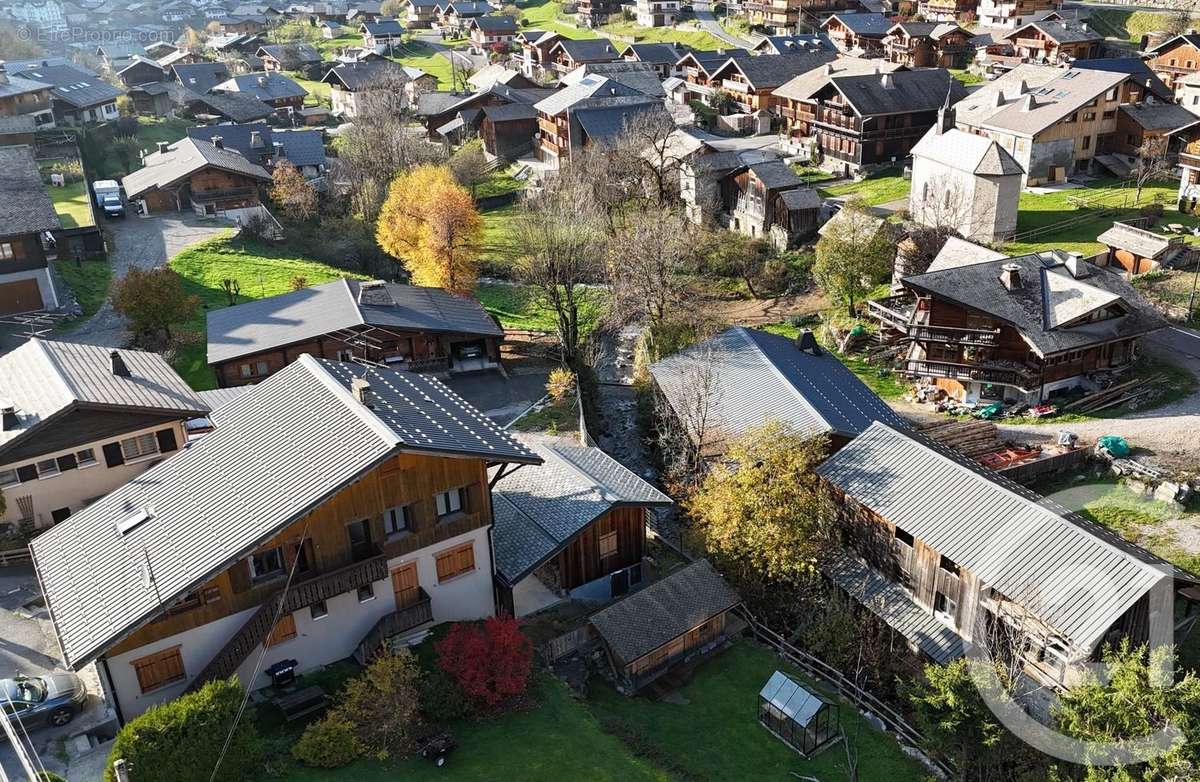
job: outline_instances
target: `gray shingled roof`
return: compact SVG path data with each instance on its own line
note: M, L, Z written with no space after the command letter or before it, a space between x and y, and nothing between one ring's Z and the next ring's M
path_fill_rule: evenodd
M952 104L966 95L966 89L944 69L931 70L899 71L888 74L880 74L833 77L832 83L859 116L883 115L932 111L944 105L948 91Z
M576 84L564 88L535 103L535 109L552 116L574 107L583 102L593 98L635 97L641 99L646 97L636 90L606 77L598 75L587 75Z
M12 115L10 116L0 117L0 135L21 134L33 134L36 130L36 121L32 115Z
M874 420L904 427L904 421L831 353L823 349L818 356L801 350L789 338L736 326L707 341L655 363L649 371L678 414L689 407L689 395L698 381L712 389L708 404L709 438L733 438L772 419L792 425L804 435L835 433L851 437L866 429Z
M1059 21L1049 21L1045 20L1031 22L1014 30L1007 38L1015 40L1030 27L1035 28L1059 44L1095 41L1102 41L1104 37L1093 31L1074 25L1067 25Z
M937 125L929 129L913 148L911 154L916 158L925 158L943 166L967 172L974 175L996 176L1024 174L1024 170L1009 152L992 139L953 128L941 133Z
M245 94L266 102L273 100L308 95L307 91L293 79L278 73L257 72L235 76L213 87L212 90L217 91Z
M1093 649L1119 617L1164 578L1195 579L1098 525L1086 521L1029 490L1004 479L932 440L876 423L821 465L817 473L844 493L976 576L979 580L1033 613L1084 651Z
M297 167L325 165L326 159L323 142L319 131L310 129L284 130L273 130L264 122L257 123L212 125L187 128L188 137L204 142L210 142L214 136L221 136L224 149L236 151L252 163L266 166L267 159L274 154L273 143L278 142L283 144L284 157ZM252 136L255 131L260 135L260 146L252 146Z
M945 269L982 262L992 261L1005 258L1004 254L955 236L950 236L925 272L941 271Z
M634 61L655 64L674 65L682 55L686 53L687 49L680 45L672 43L635 43L629 45L622 54L628 58L631 53L636 56Z
M605 77L613 81L618 82L644 95L660 98L665 96L663 84L654 65L650 63L618 60L611 62L582 64L564 76L561 81L562 86L571 86L579 83L589 75Z
M1174 93L1149 67L1144 60L1137 56L1128 57L1100 58L1073 61L1072 68L1098 70L1120 73L1125 73L1133 77L1138 84L1145 86L1148 80L1150 84L1150 92L1167 101L1173 100Z
M624 132L629 122L635 117L645 113L666 113L661 102L648 98L640 100L625 98L614 102L606 99L602 103L613 105L590 106L590 101L586 101L572 113L572 120L580 126L592 142L612 142Z
M197 95L185 101L191 106L200 105L209 109L214 113L236 122L250 122L268 117L274 113L275 109L262 101L250 96L237 93L211 93L203 95Z
M79 109L87 108L111 102L124 93L122 90L104 81L98 75L81 73L78 67L65 65L52 67L38 67L22 72L22 77L51 85L53 97Z
M539 467L523 467L502 478L493 488L494 554L498 575L511 587L564 548L591 524L613 509L632 506L668 506L672 500L597 448L572 445L548 439L539 441L527 436L521 440L544 461Z
M1167 323L1121 275L1108 269L1084 263L1086 277L1073 279L1065 266L1066 256L1055 252L1047 252L954 267L903 278L903 284L991 315L1015 327L1035 351L1043 356L1081 348L1122 338L1138 336L1164 327ZM1078 316L1087 313L1077 307L1093 301L1100 307L1116 298L1122 299L1129 309L1128 314L1078 326L1064 327L1056 325L1073 318L1063 316L1064 305ZM1020 287L1010 293L999 280L1003 264L1016 264L1019 268Z
M512 16L506 15L487 15L476 17L472 21L471 26L476 27L485 32L500 32L511 31L515 32L518 26L516 21Z
M323 59L321 53L312 44L302 42L298 43L263 45L257 50L256 55L261 58L264 54L279 62L283 67L292 70L304 65L319 62Z
M222 62L200 62L198 63L185 63L175 64L172 68L176 79L186 88L198 94L204 95L213 87L229 79L231 75L226 64Z
M177 413L182 417L208 412L208 407L160 355L153 353L129 350L118 351L130 373L128 377L113 375L109 348L33 338L0 358L0 398L12 402L18 413L18 427L0 431L0 451L37 434L41 426L57 416L79 408Z
M396 370L323 362L306 355L213 414L214 431L37 538L30 548L67 665L77 670L162 611L162 606L209 579L394 454L408 451L450 453L471 457L537 463L537 458L436 380ZM347 389L351 378L367 372L373 408L358 403ZM123 535L115 526L142 510L150 517Z
M1148 130L1162 130L1173 131L1196 122L1199 117L1176 103L1156 103L1122 104L1119 109L1141 127Z
M882 38L893 24L891 20L882 14L878 13L838 13L831 16L822 26L827 27L832 19L836 18L857 35L861 36Z
M1136 255L1143 258L1157 259L1173 247L1183 247L1171 242L1169 237L1163 236L1148 230L1120 222L1115 222L1112 226L1097 237L1097 241L1103 244L1132 252Z
M834 61L838 55L833 51L802 51L775 55L731 58L723 65L711 73L714 78L720 77L722 73L736 71L741 73L754 90L775 89L795 77L821 68L827 63Z
M128 198L135 198L152 189L166 187L207 167L212 167L264 181L271 181L271 176L264 168L249 161L236 151L216 148L212 143L198 140L189 137L175 143L165 152L155 152L145 155L143 168L133 172L122 179L122 185Z
M386 288L395 306L360 305L358 301L360 282L344 279L212 311L207 314L208 363L216 363L303 341L339 330L366 324L408 330L502 336L503 332L475 299L457 296L438 289L387 283Z
M831 76L866 75L876 73L889 73L906 69L902 65L886 62L880 59L869 59L853 57L841 57L833 61L792 78L773 91L771 95L797 100L806 100L829 83Z
M409 76L400 64L388 59L378 59L335 65L323 77L321 81L332 84L337 82L345 89L352 92L371 88L382 83L401 83L409 80Z
M825 50L834 51L835 49L827 34L822 32L814 34L784 35L766 36L759 40L752 49L756 52L774 54L781 54L792 51L809 50Z
M8 98L16 96L49 89L49 85L42 82L31 79L24 78L20 76L9 74L7 82L0 85L0 98Z
M564 39L557 42L551 50L551 56L560 48L564 50L573 62L599 62L615 60L619 57L618 51L609 40L604 38L582 40Z
M722 578L707 560L700 559L591 616L589 621L613 653L625 664L631 663L716 616L741 604L741 598Z
M786 163L781 160L768 160L750 164L747 168L771 190L801 186L805 181Z
M855 556L843 552L821 566L822 572L857 601L877 616L903 637L916 644L920 650L936 662L945 664L964 655L963 641L955 631L915 602L911 594L900 585L885 578Z
M403 34L404 30L404 26L396 19L379 19L375 21L364 22L360 29L373 37L382 37L399 36Z
M61 224L33 156L33 150L29 145L0 146L0 236L7 236L61 229Z

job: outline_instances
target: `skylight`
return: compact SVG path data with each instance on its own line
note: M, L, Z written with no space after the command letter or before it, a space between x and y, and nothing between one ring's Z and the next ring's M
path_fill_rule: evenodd
M151 518L151 514L146 510L138 510L137 512L117 522L116 525L117 531L122 535L127 535L142 524Z

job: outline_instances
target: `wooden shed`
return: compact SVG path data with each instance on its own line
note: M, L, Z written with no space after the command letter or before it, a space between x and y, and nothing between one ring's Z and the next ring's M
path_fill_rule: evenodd
M1119 266L1132 275L1140 274L1160 268L1181 252L1186 251L1186 245L1181 237L1168 237L1124 222L1114 222L1113 226L1100 235L1096 240L1107 246L1109 252L1100 265L1114 265Z

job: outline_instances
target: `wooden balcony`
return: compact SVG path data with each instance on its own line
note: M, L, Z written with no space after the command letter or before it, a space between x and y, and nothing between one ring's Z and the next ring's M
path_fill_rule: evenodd
M908 360L906 370L909 374L924 377L939 377L958 380L983 382L1014 386L1028 391L1037 386L1039 381L1036 374L1024 368L1013 366L1004 366L923 360Z
M911 339L920 342L935 342L943 344L994 347L999 343L1000 329L976 329L929 325L909 325L908 334Z
M399 609L380 618L359 644L353 655L360 664L367 665L384 651L388 640L401 635L422 625L433 621L430 597L423 588L418 587L418 598L412 605Z
M257 188L253 187L240 187L215 190L193 190L191 194L191 199L196 202L200 203L245 198L257 194Z
M1178 157L1178 161L1181 166L1186 166L1192 168L1200 169L1200 154L1196 154L1180 153Z
M880 321L882 325L904 333L908 333L915 305L915 299L909 295L898 295L867 302L868 313Z

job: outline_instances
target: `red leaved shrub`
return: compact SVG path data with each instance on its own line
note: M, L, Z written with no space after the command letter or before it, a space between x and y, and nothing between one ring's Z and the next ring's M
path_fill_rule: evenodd
M482 625L471 623L458 623L452 626L447 635L435 644L439 667L452 676L466 696L489 707L495 707L526 691L532 662L532 645L520 630L517 620L510 615L488 618Z

